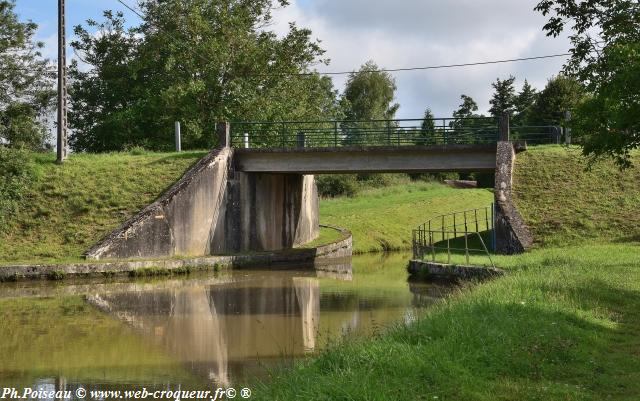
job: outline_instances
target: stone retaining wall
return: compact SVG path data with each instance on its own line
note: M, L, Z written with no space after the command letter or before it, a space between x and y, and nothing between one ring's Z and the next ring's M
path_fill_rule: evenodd
M444 264L430 261L410 260L408 267L408 271L410 275L426 279L485 279L497 276L503 275L505 271L495 268L474 266L456 265Z
M496 252L504 254L516 254L524 252L532 246L533 242L533 237L514 203L512 198L513 176L514 165L516 156L514 147L512 143L507 141L500 141L497 145L495 184L495 206L496 212L495 216Z

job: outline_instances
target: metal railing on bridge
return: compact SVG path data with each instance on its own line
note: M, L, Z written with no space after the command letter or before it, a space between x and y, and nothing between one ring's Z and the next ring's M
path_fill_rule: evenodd
M527 125L525 126L514 126L510 127L510 133L509 137L511 141L525 141L529 145L556 144L562 144L563 129L559 126L549 125Z
M389 147L472 144L493 144L499 140L500 120L493 117L464 118L404 119L355 121L345 120L317 121L242 122L231 122L231 145L238 148L271 148L275 149L298 148L330 148L355 146L359 147L384 146ZM562 127L545 125L535 126L510 126L508 136L511 141L526 141L529 145L546 144L557 144L561 143Z
M476 118L442 118L426 120L422 119L373 120L365 121L295 121L273 122L231 122L231 146L242 148L321 148L359 146L386 146L390 147L465 144L493 144L498 140L498 119L491 117L480 117Z
M495 250L494 211L494 204L487 207L467 210L438 216L422 224L412 231L413 258L420 260L428 259L434 262L440 262L450 264L458 264L462 262L469 265L471 257L475 255L486 256L491 266L495 267L488 249ZM489 242L490 246L488 248L485 242Z

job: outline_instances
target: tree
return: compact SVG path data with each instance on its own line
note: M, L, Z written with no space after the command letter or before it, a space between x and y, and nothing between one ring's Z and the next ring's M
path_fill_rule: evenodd
M53 98L53 74L47 69L48 61L42 58L40 50L44 44L33 41L38 26L31 22L19 22L14 10L15 1L0 1L0 142L5 141L10 147L25 147L35 149L42 149L48 135L45 118Z
M513 75L508 78L501 81L498 77L492 85L494 92L492 99L490 101L491 107L489 111L491 115L497 118L505 114L512 115L515 109L515 104L516 98L514 86L515 78Z
M362 65L358 72L350 74L347 80L346 87L342 98L345 109L345 117L349 120L372 120L381 119L386 120L393 119L400 105L393 103L396 89L395 79L389 73L380 71L379 67L371 60Z
M389 141L393 132L395 135L395 124L387 120L393 120L400 105L393 103L396 87L395 80L389 73L381 71L379 67L372 61L368 61L356 72L349 75L344 92L341 99L341 104L347 122L342 124L342 129L345 133L344 143L349 144L379 144L385 141Z
M550 18L543 28L549 36L559 36L568 26L571 31L571 57L564 69L565 73L576 78L585 85L588 95L577 105L573 118L573 135L579 139L585 155L593 161L603 156L611 156L622 168L630 165L630 151L640 146L640 5L637 0L542 0L534 9Z
M475 113L478 109L477 103L469 96L463 94L461 97L462 102L459 106L457 110L453 112L453 121L449 122L449 127L454 131L450 133L442 132L445 139L445 143L466 143L481 142L483 133L484 123L480 120L476 118L483 117Z
M477 104L474 99L469 96L463 94L461 97L462 102L459 106L457 110L453 112L453 116L455 119L464 118L470 118L476 116L474 112L478 110Z
M336 94L330 79L311 71L312 65L327 62L320 57L324 52L316 41L311 40L311 31L290 24L289 31L281 38L269 29L272 7L287 5L285 0L146 0L139 2L144 18L139 26L126 29L123 15L105 11L103 22L88 21L88 28L75 27L77 39L71 44L92 68L85 73L77 63L71 66L73 112L69 119L76 133L70 142L75 150L98 151L118 150L130 145L140 145L153 149L167 149L172 147L174 121L181 121L183 129L183 147L188 148L204 148L214 145L214 124L219 121L283 120L314 119L334 117L338 109ZM101 32L98 36L88 31L96 29Z
M583 96L583 89L579 82L574 78L561 74L548 80L546 86L538 95L531 114L530 121L535 124L544 125L564 125L568 122L565 120L566 112L573 112L576 106L580 101Z
M515 116L514 121L521 124L528 124L531 118L532 111L538 95L537 91L530 85L526 79L525 80L522 89L516 96L514 102Z
M426 108L424 114L416 144L420 145L433 144L437 143L437 133L435 123L435 117L432 112L430 108Z

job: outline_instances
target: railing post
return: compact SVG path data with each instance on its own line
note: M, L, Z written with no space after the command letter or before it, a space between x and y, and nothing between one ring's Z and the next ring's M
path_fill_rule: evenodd
M464 211L464 221L465 235L468 231L467 220L467 215L466 217L467 211Z
M504 113L499 119L499 140L502 141L509 141L510 139L509 113Z
M282 122L281 127L282 146L283 149L286 148L286 141L285 128L285 124L286 123Z
M565 144L567 145L571 145L571 129L568 125L564 128L565 132ZM565 114L565 122L570 123L572 116L570 111L566 111Z
M175 144L176 152L181 152L181 126L179 121L175 121L174 128L175 126Z
M386 123L387 133L387 145L391 146L391 132L390 123L387 119Z
M466 231L465 232L465 248L466 264L469 265L469 254L468 239L468 235Z
M430 230L429 234L430 238L430 242L432 254L432 259L435 263L436 258L435 251L435 245L433 239L433 234Z
M446 145L448 144L448 136L446 128L446 119L444 119L442 120L443 130L443 144Z
M475 221L476 231L477 232L479 231L478 218L477 213L477 209L474 209L474 217Z
M453 216L453 224L454 238L458 237L457 236L456 218L456 214L454 211Z
M416 230L413 230L412 232L412 236L413 254L413 259L417 259L416 244Z
M245 149L248 149L250 147L249 142L249 134L248 132L244 132L243 135L243 144Z
M220 122L216 124L216 129L218 137L218 148L226 148L231 146L230 130L230 126L228 122Z
M306 144L306 140L305 133L303 132L298 132L297 135L297 147L300 148L305 148Z
M338 147L338 122L336 121L334 121L334 146L337 147Z

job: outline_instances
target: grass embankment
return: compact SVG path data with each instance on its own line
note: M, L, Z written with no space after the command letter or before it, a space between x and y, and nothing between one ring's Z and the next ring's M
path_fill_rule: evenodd
M484 207L490 204L493 199L492 191L485 189L455 189L439 183L407 182L408 183L361 191L356 197L342 197L320 200L320 223L347 228L352 232L354 240L353 248L355 253L411 249L411 230L429 219L439 215L461 210Z
M254 391L254 398L269 400L411 400L637 400L640 395L640 279L640 258L637 246L610 245L590 248L540 249L522 257L510 258L508 264L517 267L513 273L501 279L467 288L436 306L429 314L412 325L396 327L376 337L345 343L325 353Z
M640 152L635 152L632 156L635 167L622 172L610 161L602 161L592 166L591 171L585 171L586 162L576 147L569 148L546 146L533 148L517 155L514 185L516 203L525 219L532 229L536 243L545 246L555 246L564 244L596 241L617 242L640 241Z
M55 164L55 154L29 154L30 159L31 178L24 184L21 200L13 215L6 217L0 236L0 263L36 262L41 263L79 260L83 252L124 221L153 201L179 178L194 163L203 156L205 152L185 152L181 153L145 153L139 154L119 153L95 155L74 154L61 166Z

